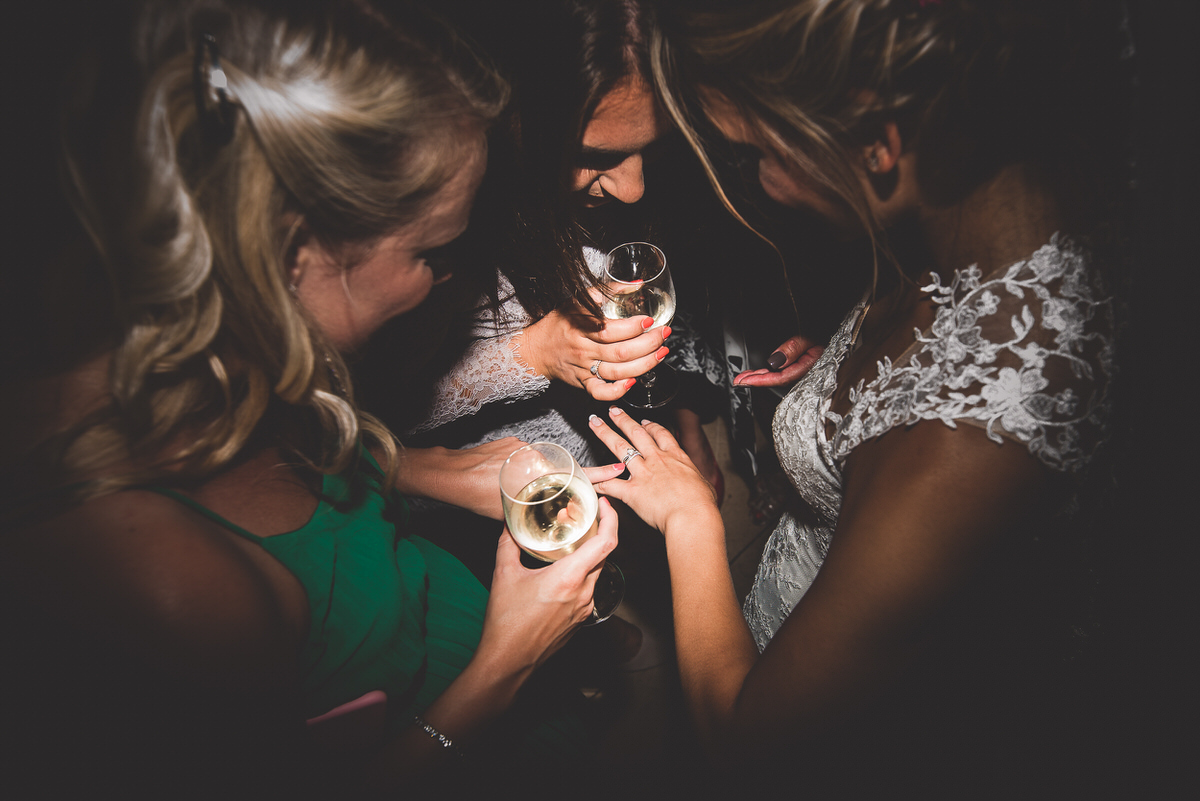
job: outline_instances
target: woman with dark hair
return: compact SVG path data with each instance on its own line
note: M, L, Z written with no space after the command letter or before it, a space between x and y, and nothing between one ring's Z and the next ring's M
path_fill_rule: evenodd
M720 517L708 488L664 428L613 410L614 431L597 418L593 428L618 456L633 447L629 479L599 484L665 533L672 580L677 648L684 687L702 738L719 761L743 767L738 782L793 780L804 790L867 798L897 791L941 797L1012 797L1086 779L1105 736L1103 712L1054 645L1069 631L1060 615L1072 585L1066 571L1087 554L1067 516L1108 435L1115 368L1115 305L1102 274L1120 255L1116 198L1122 141L1113 101L1120 93L1120 4L877 0L777 0L688 8L654 50L657 76L667 90L672 115L708 165L720 144L702 139L692 114L703 115L755 168L763 189L779 203L817 215L842 236L867 238L877 246L876 278L776 411L773 434L780 460L804 503L786 513L765 548L756 581L742 609L733 593Z
M447 257L456 272L482 271L482 300L466 336L449 335L440 352L428 359L420 384L434 385L433 395L423 407L397 414L400 427L420 436L416 441L459 447L509 435L560 442L585 464L595 464L598 456L587 436L588 397L609 402L622 398L637 378L667 356L669 328L645 332L649 317L605 321L599 311L599 279L604 253L617 243L646 236L646 216L635 207L646 189L643 168L669 127L650 81L647 47L654 24L650 6L637 0L554 0L486 10L471 4L460 25L490 53L513 86L513 102L491 138L489 167L473 215L469 242ZM683 411L694 458L708 465L710 481L722 481L697 419ZM696 338L675 336L673 346L692 354L703 347ZM457 21L453 4L437 6ZM451 303L464 297L457 287Z
M343 359L388 320L419 305L436 281L425 256L461 235L486 162L486 132L507 101L507 84L447 30L419 16L390 24L366 2L291 4L204 1L136 4L131 22L111 6L93 29L68 26L43 41L73 67L51 91L61 146L53 235L37 239L27 270L46 278L47 302L26 318L38 331L57 332L60 314L75 337L43 349L56 357L7 376L0 588L8 608L24 610L7 635L3 782L48 798L97 793L131 797L343 797L365 789L397 789L442 768L441 779L469 776L487 762L545 774L547 759L564 766L584 752L580 714L570 697L535 691L530 678L591 612L596 569L616 543L616 515L601 503L599 535L544 571L524 570L512 537L501 535L490 593L456 559L409 530L405 495L425 495L500 516L493 452L402 449L387 428L357 407ZM55 167L40 160L38 180L53 181ZM521 444L510 439L495 446L505 454Z

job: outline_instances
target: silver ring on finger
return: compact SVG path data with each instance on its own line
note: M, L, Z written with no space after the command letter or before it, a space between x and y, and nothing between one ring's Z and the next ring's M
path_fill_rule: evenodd
M599 375L599 371L600 367L603 363L603 361L597 358L590 367L590 371L593 377L603 380Z
M632 458L636 457L645 457L638 450L630 446L626 451L622 459L622 462L627 465Z

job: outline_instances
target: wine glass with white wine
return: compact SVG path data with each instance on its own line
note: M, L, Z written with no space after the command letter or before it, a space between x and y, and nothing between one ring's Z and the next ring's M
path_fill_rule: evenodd
M555 443L537 442L519 448L510 455L500 470L500 484L505 521L516 543L529 555L544 562L553 562L573 552L594 535L598 528L598 497L592 485L571 453ZM616 565L606 561L598 575L593 594L594 609L590 623L598 623L611 616L623 598L624 576Z
M657 246L643 242L631 242L620 245L609 253L605 261L605 282L608 295L600 308L603 314L608 319L622 319L648 314L653 321L650 331L671 323L675 310L676 295L665 255ZM627 405L643 409L658 408L673 399L678 389L679 379L676 370L669 365L661 364L639 377L638 388L631 391L623 400Z

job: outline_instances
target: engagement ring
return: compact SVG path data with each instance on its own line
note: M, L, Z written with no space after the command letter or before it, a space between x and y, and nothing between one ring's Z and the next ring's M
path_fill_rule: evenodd
M590 368L590 371L593 376L599 379L601 378L599 375L599 367L603 364L602 360L598 359L593 362Z
M632 458L637 457L645 458L639 451L631 447L627 449L627 450L622 460L623 463L627 464Z

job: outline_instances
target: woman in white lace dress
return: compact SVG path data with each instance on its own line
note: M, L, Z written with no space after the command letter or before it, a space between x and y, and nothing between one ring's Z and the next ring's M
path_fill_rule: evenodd
M1039 666L1034 631L1050 613L1038 588L1057 585L1040 539L1056 531L1040 524L1066 504L1106 436L1114 365L1113 301L1101 282L1089 236L1105 210L1090 203L1103 194L1080 168L1093 154L1083 134L1099 122L1085 90L1064 90L1072 79L1099 79L1080 44L1112 17L1082 16L1070 2L1036 12L1035 4L842 1L755 4L727 14L685 18L656 50L660 76L678 88L672 110L704 159L715 145L702 141L690 113L702 114L732 143L752 155L764 190L781 204L821 217L846 236L869 235L880 253L876 279L824 349L808 354L806 372L781 403L772 426L777 452L804 504L784 516L766 546L754 585L742 606L734 594L720 517L707 488L666 431L613 410L614 430L597 418L593 428L618 457L634 447L630 479L600 485L664 532L669 555L680 670L701 739L714 753L759 775L783 773L833 790L967 792L1026 786L1078 761L1079 741L1062 742L1064 729L1033 726L1074 708ZM808 345L794 340L787 351L793 361ZM765 370L742 380L771 381Z

